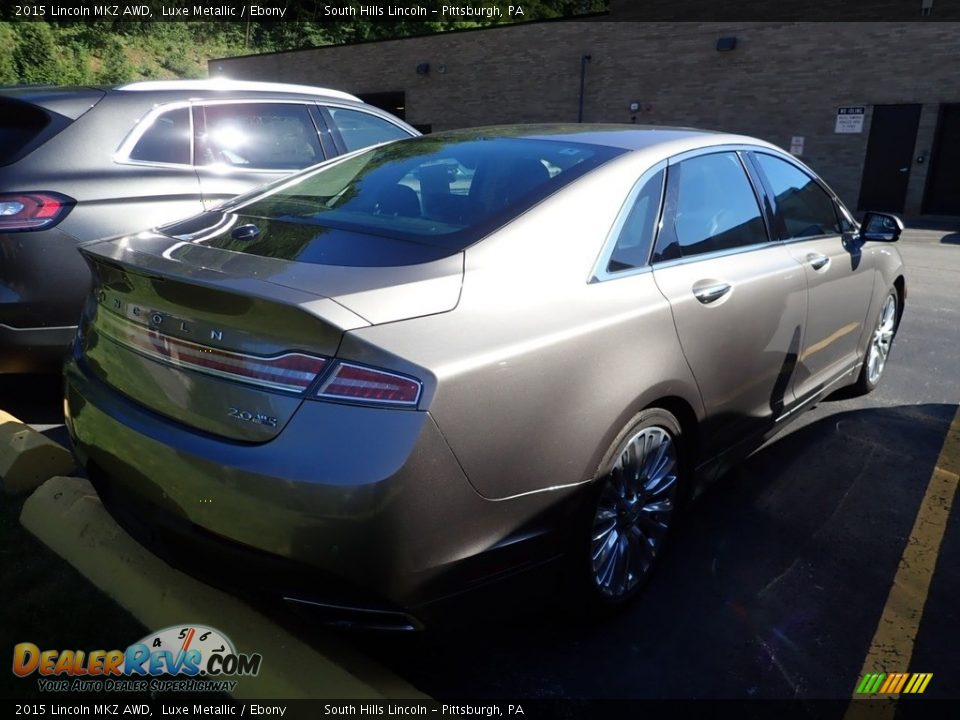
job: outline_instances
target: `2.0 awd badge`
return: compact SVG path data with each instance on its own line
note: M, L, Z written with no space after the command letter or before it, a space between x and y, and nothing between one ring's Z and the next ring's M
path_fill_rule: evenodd
M244 421L263 425L275 428L279 425L276 417L266 415L262 413L254 413L233 407L228 408L228 416L234 418Z

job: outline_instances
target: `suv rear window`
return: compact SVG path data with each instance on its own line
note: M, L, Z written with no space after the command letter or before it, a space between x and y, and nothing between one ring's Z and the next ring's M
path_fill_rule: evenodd
M189 108L181 107L164 113L157 116L143 134L129 154L129 158L136 161L186 165L191 163L190 150L191 136L190 113Z
M27 146L40 135L50 122L50 118L48 114L35 106L21 102L0 99L0 165L10 164L22 156Z
M264 196L230 208L244 215L326 227L398 239L459 251L514 218L554 192L624 151L616 148L554 140L456 135L434 135L381 146L312 172L292 183L288 182Z

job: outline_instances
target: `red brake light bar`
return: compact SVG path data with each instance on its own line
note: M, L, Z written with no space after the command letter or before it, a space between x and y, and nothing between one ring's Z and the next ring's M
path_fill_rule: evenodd
M167 335L151 327L129 320L109 311L100 311L96 327L104 336L139 353L169 365L245 383L298 394L304 393L333 361L333 368L316 393L317 398L364 404L417 407L423 385L414 378L363 365L297 352L290 352L268 357L251 355L207 346Z
M301 394L310 386L327 364L328 359L302 353L294 352L268 357L250 355L211 347L169 336L146 326L125 320L109 312L101 312L98 321L98 330L111 339L134 350L166 364L238 381Z

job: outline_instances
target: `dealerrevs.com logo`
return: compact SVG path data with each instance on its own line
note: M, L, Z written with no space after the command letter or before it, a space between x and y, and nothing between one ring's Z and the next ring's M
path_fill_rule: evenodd
M145 637L122 650L41 650L35 643L21 642L13 648L13 674L23 678L37 676L40 691L120 691L124 692L139 691L232 692L238 681L225 678L240 676L257 676L262 662L262 655L238 653L228 637L216 629L200 625L182 625L169 627Z

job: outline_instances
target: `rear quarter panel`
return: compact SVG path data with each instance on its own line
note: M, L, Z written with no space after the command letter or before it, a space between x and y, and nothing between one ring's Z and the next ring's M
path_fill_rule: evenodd
M696 387L677 340L669 305L647 272L602 282L589 282L594 263L634 181L659 157L635 153L618 159L564 189L508 226L466 251L464 284L459 305L450 313L347 332L339 354L374 363L384 350L429 371L435 390L428 408L475 489L486 498L501 499L593 479L610 444L637 411L665 396L681 397L699 417L701 410Z

